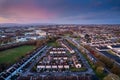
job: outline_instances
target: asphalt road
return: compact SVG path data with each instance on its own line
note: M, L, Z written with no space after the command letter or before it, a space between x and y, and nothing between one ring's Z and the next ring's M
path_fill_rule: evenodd
M51 47L46 47L46 49L43 49L45 50L41 52L43 53L39 53L41 54L37 56L35 60L34 58L34 62L33 60L32 63L27 69L24 74L23 72L22 74L24 76L30 75L28 74L30 73L31 74L30 70L36 65L34 64L37 64L42 57L45 56L48 51Z
M39 50L32 56L21 65L17 68L16 67L14 72L10 73L10 75L3 79L6 80L10 80L10 78L18 73L19 73L19 70L20 72L25 65L26 65L34 58L41 52L45 49L46 49L47 46L42 47L44 48L39 48ZM10 68L14 68L13 66ZM6 71L7 73L7 70Z

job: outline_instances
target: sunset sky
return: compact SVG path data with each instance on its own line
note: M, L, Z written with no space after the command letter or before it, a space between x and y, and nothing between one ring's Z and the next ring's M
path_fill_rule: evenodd
M108 23L113 24L120 23L120 0L0 0L0 23L53 23L74 24L106 24Z

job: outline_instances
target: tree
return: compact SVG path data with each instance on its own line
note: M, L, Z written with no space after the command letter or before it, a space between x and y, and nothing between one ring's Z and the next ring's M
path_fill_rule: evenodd
M1 63L0 66L0 72L1 72L7 68L10 64L8 63Z
M111 69L113 65L113 61L111 59L101 55L99 58L99 60L105 64L105 66Z
M100 66L96 68L96 72L100 74L103 74L104 68L105 67Z
M87 34L86 33L85 38L87 43L90 43L91 41L91 39L89 35Z
M37 40L36 43L36 47L40 47L43 43L43 41Z
M112 74L108 74L106 77L105 76L103 80L120 80L120 77L116 75L111 73Z
M105 66L104 63L103 63L99 61L98 60L95 64L96 67L102 66L103 68Z
M116 74L120 76L120 66L119 66L115 64L114 64L112 69L110 70L115 74Z

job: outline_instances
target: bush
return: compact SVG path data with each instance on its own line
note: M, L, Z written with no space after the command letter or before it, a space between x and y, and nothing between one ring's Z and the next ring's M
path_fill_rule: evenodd
M120 77L114 74L109 74L102 80L120 80Z
M96 72L100 74L103 74L104 68L105 67L100 66L96 68Z

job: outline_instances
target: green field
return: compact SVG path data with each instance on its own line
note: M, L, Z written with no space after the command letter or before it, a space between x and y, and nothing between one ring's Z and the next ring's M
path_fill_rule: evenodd
M53 46L54 47L61 46L56 42L50 42L49 41L48 46Z
M25 55L26 53L31 51L31 50L35 48L35 46L21 46L19 47L10 49L3 51L0 52L0 63L7 63L11 64L16 62L16 60L17 60L21 57Z
M77 68L73 67L69 69L71 70L69 71L75 72L86 71L87 69L83 67L81 68Z

